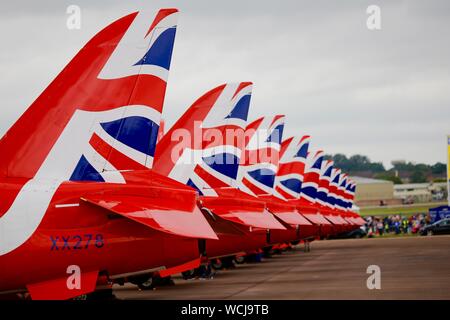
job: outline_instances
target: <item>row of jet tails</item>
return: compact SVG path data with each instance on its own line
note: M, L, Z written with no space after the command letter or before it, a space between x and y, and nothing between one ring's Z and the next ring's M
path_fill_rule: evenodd
M365 222L352 210L355 184L319 151L310 152L310 136L283 137L284 118L281 114L247 121L253 84L248 82L225 84L212 89L196 101L164 135L161 118L177 25L178 9L161 9L154 18L145 12L132 13L107 26L89 41L0 140L0 292L35 299L68 299L88 294L112 284L130 282L140 286L153 277L164 277L198 268L206 260L215 261L321 238L359 228Z

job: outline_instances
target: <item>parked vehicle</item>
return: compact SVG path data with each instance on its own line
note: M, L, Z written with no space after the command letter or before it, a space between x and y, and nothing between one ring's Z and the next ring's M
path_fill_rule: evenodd
M446 234L450 234L450 218L446 218L424 227L420 229L420 234L423 235L433 235Z

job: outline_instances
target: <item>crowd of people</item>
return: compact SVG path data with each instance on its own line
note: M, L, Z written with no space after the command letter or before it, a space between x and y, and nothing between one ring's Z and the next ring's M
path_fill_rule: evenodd
M431 219L429 215L419 214L408 216L396 215L392 215L384 217L369 216L365 218L366 222L367 222L365 226L368 237L373 237L377 235L381 236L385 234L414 234L418 232L422 227L430 223Z

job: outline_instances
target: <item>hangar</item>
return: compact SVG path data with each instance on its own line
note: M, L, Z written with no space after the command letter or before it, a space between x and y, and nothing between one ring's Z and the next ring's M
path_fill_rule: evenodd
M362 177L356 176L352 176L350 179L354 181L356 184L355 203L360 207L382 205L401 204L401 200L397 199L394 199L394 186L393 182L384 180Z

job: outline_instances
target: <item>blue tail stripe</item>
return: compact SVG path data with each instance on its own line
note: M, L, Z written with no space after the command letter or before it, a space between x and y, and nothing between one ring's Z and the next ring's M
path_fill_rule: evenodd
M298 179L290 178L292 179L288 179L280 181L281 184L290 190L296 193L299 193L301 189L301 181Z
M228 116L225 117L225 119L232 118L238 118L247 121L251 96L250 94L247 94L240 99Z
M328 203L328 197L326 192L322 191L317 191L316 194L316 198L317 198L326 203L327 201Z
M332 182L336 184L339 182L340 178L340 174L336 175L336 176L333 180Z
M114 138L126 145L145 154L153 157L155 152L159 126L152 121L144 117L136 116L133 116L105 123L101 123L101 125L106 132Z
M311 199L315 199L316 198L317 190L315 187L311 187L310 186L302 188L301 192L306 195L310 197Z
M85 157L86 156L82 155L76 167L69 180L72 181L88 181L105 182L103 178L98 172L88 161Z
M336 200L337 200L336 198L332 196L328 196L327 198L327 202L334 206L337 202Z
M282 124L280 124L273 130L271 134L266 141L267 142L274 142L276 143L281 144L282 137L283 135L284 125Z
M209 157L203 157L203 161L209 166L216 171L232 179L236 179L238 171L239 165L239 159L236 155L228 153L217 154Z
M308 151L309 145L309 143L304 143L306 144L303 144L298 152L297 151L296 157L307 158Z
M313 165L312 168L317 169L321 169L322 165L323 157L319 157Z
M170 69L171 60L173 49L176 31L176 27L172 27L162 32L158 38L149 49L143 58L134 65L155 65L159 66L168 70Z
M331 177L332 169L333 169L331 165L326 171L324 174L324 176Z
M259 169L252 171L248 172L248 173L252 178L266 186L270 188L273 188L275 179L275 174L272 170L264 168L265 169Z

